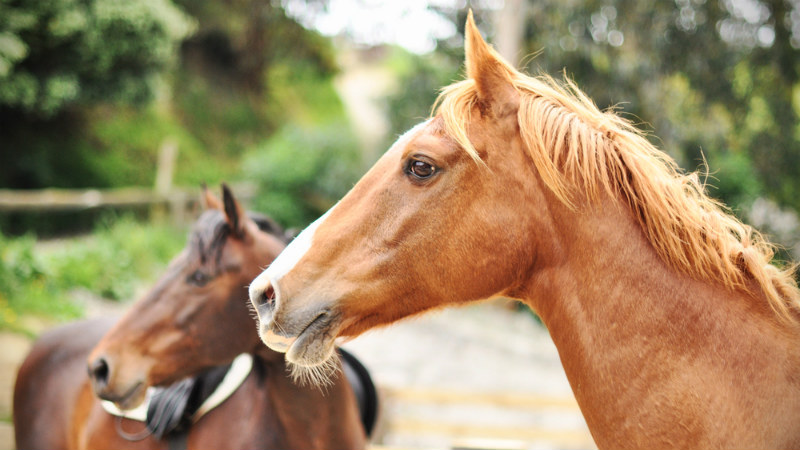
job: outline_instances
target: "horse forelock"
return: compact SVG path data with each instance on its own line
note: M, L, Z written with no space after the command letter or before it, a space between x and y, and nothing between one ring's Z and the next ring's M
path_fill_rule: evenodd
M203 213L195 223L189 236L189 243L188 247L190 256L200 260L201 264L205 264L209 261L213 261L216 265L219 263L224 245L230 233L230 227L225 219L224 213L215 209L209 209Z
M724 205L708 196L697 173L685 173L671 157L650 143L643 132L612 111L602 112L571 80L561 83L548 76L530 77L514 71L513 84L519 95L518 121L520 137L545 185L567 206L575 210L580 198L594 200L603 192L627 204L637 218L648 240L663 260L679 270L697 278L719 282L728 287L746 291L750 281L756 282L778 317L790 323L797 323L800 315L800 292L793 277L795 266L779 268L773 265L774 247L760 233L730 214ZM474 80L467 79L443 88L433 110L442 120L446 133L475 160L481 159L468 137L467 130L478 101L478 94Z
M195 224L189 236L189 253L197 258L204 264L208 261L212 261L218 265L222 255L222 251L228 238L232 234L230 226L223 212L215 209L209 209L202 214ZM261 214L247 211L248 218L256 223L260 231L274 236L285 243L289 240L283 230L273 219Z

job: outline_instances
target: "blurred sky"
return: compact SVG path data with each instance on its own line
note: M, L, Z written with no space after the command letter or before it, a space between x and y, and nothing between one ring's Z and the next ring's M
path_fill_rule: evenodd
M359 44L370 45L385 43L399 45L415 53L426 53L435 49L437 39L446 39L453 36L456 32L455 24L431 8L440 8L450 11L466 8L466 0L330 0L326 2L317 2L305 0L282 0L286 12L308 28L313 28L328 36L347 34L351 40ZM503 0L484 0L470 3L485 9L497 9L503 7Z
M281 0L285 10L307 28L316 29L326 36L346 35L357 44L372 45L387 43L400 45L410 51L421 54L435 50L437 39L447 39L456 34L456 26L433 8L437 8L450 12L467 8L467 0ZM722 38L730 42L739 42L752 47L758 45L766 47L772 45L775 35L772 25L768 23L770 16L768 8L758 0L721 0L732 16L717 25ZM692 28L704 24L704 18L693 16L692 0L675 0L677 6L681 7L679 19L684 27ZM503 8L505 0L470 0L469 6L483 10L497 10ZM800 36L800 14L792 18L798 27L796 35ZM794 35L792 45L800 46L800 38Z

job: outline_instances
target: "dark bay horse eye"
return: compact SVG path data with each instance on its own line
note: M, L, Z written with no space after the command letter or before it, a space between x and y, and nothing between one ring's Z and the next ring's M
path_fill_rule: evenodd
M429 163L421 160L411 160L407 168L407 173L419 179L427 179L434 175L436 171L436 167Z
M211 277L205 273L200 270L197 270L187 277L187 282L195 285L201 287L208 283L210 281Z

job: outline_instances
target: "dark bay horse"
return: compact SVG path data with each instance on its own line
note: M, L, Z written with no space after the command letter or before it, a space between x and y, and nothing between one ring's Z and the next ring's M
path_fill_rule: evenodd
M286 352L288 362L312 367L332 356L335 336L356 336L364 330L437 307L500 296L520 299L539 314L553 338L577 400L597 445L602 448L800 448L800 293L792 276L793 269L772 265L773 251L767 241L708 196L696 174L685 174L626 120L597 108L572 82L527 76L515 70L483 41L470 15L466 28L466 79L443 89L433 116L401 137L338 204L303 232L250 286L250 297L259 314L261 339L271 348Z
M195 223L186 248L173 260L159 282L116 323L109 320L95 320L66 325L40 337L19 371L14 396L14 418L17 449L156 449L180 447L191 449L354 449L366 446L366 438L355 396L345 376L339 376L326 388L295 385L286 369L284 356L262 346L252 320L246 288L252 278L284 248L288 239L276 224L265 217L244 213L227 188L223 187L223 202L206 192L207 209ZM149 386L165 386L229 363L242 352L251 354L252 370L229 398L191 425L178 442L159 438L147 431L144 423L114 416L105 411L95 394L126 409L141 403Z

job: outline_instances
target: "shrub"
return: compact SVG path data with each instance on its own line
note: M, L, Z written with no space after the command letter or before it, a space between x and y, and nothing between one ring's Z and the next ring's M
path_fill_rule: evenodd
M131 300L141 282L152 280L171 258L179 251L183 244L182 232L171 227L160 225L143 225L127 217L119 219L105 219L92 236L45 243L39 242L31 235L12 239L0 235L0 328L18 329L18 316L25 314L33 314L63 320L76 318L82 316L82 307L73 300L75 289L82 288L100 297L112 300Z
M44 259L34 251L35 239L30 235L11 240L0 235L0 329L20 330L21 326L18 319L20 315L28 313L61 319L74 318L80 316L80 307L64 299L60 294L55 281Z
M338 122L313 127L294 124L286 126L245 158L245 176L259 184L259 194L254 200L254 208L271 216L286 226L304 226L329 208L348 191L363 172L363 166L360 160L358 145L348 126Z

